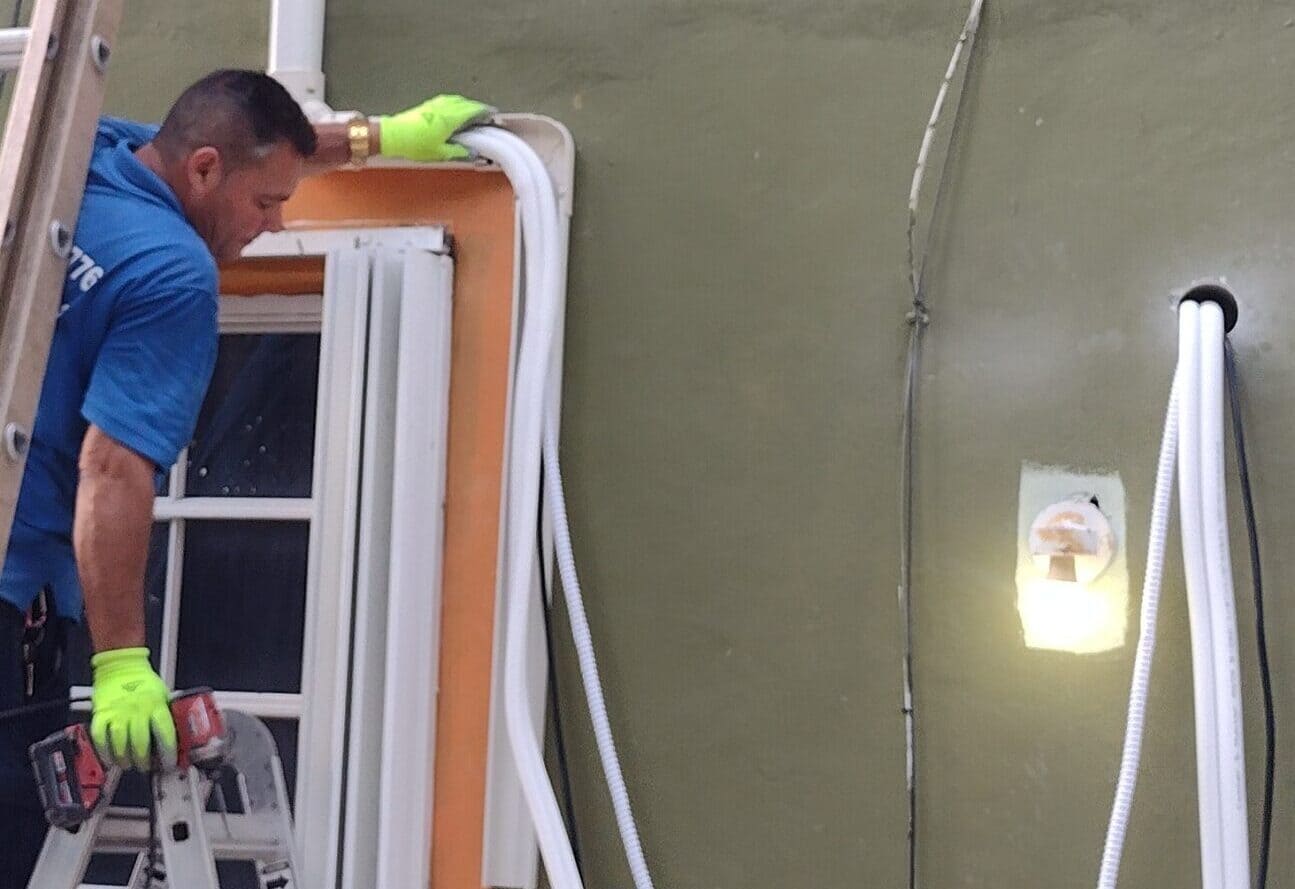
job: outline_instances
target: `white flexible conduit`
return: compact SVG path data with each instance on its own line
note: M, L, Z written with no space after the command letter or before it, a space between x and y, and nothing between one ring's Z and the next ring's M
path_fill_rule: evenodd
M1159 454L1141 605L1140 635L1136 652L1123 751L1115 801L1107 834L1098 885L1100 889L1115 889L1120 861L1137 779L1152 663L1156 640L1156 625L1171 507L1178 432L1178 405L1181 382L1176 375L1171 391Z
M1159 457L1142 602L1140 636L1136 653L1121 767L1099 875L1098 889L1115 889L1136 784L1152 664L1176 453L1184 566L1187 581L1194 679L1202 889L1249 889L1249 853L1237 638L1227 529L1223 450L1223 383L1224 315L1218 302L1185 300L1179 306L1179 356Z
M505 551L506 581L506 626L504 685L507 732L550 884L556 889L582 889L582 883L530 715L526 678L526 637L539 565L535 543L534 506L538 497L542 453L562 584L595 734L623 842L637 889L652 889L613 740L576 573L558 463L558 379L555 369L565 291L566 234L550 179L540 158L523 140L499 128L477 128L461 134L455 140L500 165L511 182L520 205L526 291L522 308L520 342L514 380L508 449L509 489Z
M577 578L561 483L559 463L557 457L557 431L553 420L546 422L544 452L546 485L555 516L554 529L556 551L569 618L598 748L620 833L636 889L654 889L643 853L616 751L599 678L598 671Z

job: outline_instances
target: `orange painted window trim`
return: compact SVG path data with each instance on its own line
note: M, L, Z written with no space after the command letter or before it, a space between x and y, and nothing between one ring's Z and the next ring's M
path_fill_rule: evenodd
M480 889L481 881L486 769L505 428L512 328L515 245L514 195L504 175L474 171L375 169L357 172L343 171L305 181L284 210L288 228L356 227L443 224L453 235L455 266L441 635L434 785L431 885L439 889ZM318 258L247 260L222 270L222 292L234 295L322 293L323 264Z

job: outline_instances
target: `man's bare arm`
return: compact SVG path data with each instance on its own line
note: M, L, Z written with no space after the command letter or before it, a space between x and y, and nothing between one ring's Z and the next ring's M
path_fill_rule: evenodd
M84 439L80 456L73 542L91 636L96 652L145 645L143 594L143 584L153 512L155 464L109 437L96 426L91 425Z

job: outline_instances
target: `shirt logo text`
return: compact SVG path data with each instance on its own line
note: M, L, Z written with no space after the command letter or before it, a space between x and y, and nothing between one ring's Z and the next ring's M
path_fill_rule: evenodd
M104 269L90 256L77 246L73 245L69 268L68 277L71 281L78 282L81 292L87 292L98 283L104 273Z

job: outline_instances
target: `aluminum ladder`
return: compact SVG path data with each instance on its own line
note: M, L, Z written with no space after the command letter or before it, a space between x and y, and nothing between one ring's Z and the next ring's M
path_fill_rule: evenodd
M35 0L29 27L0 29L0 71L16 71L0 155L0 471L0 566L6 549L54 327L104 93L104 81L123 6L122 0Z
M254 861L261 889L298 889L292 822L282 767L273 737L263 722L238 710L223 711L228 741L223 767L234 772L237 789L233 811L228 811L222 794L217 811L209 811L215 784L195 767L162 773L154 783L152 809L103 805L74 832L51 827L29 884L30 889L75 889L81 884L93 853L136 854L136 862L127 886L131 889L219 889L215 863L217 859ZM105 799L110 801L122 774L120 768L111 769L104 786ZM160 866L150 873L150 859ZM150 856L150 837L155 844Z

